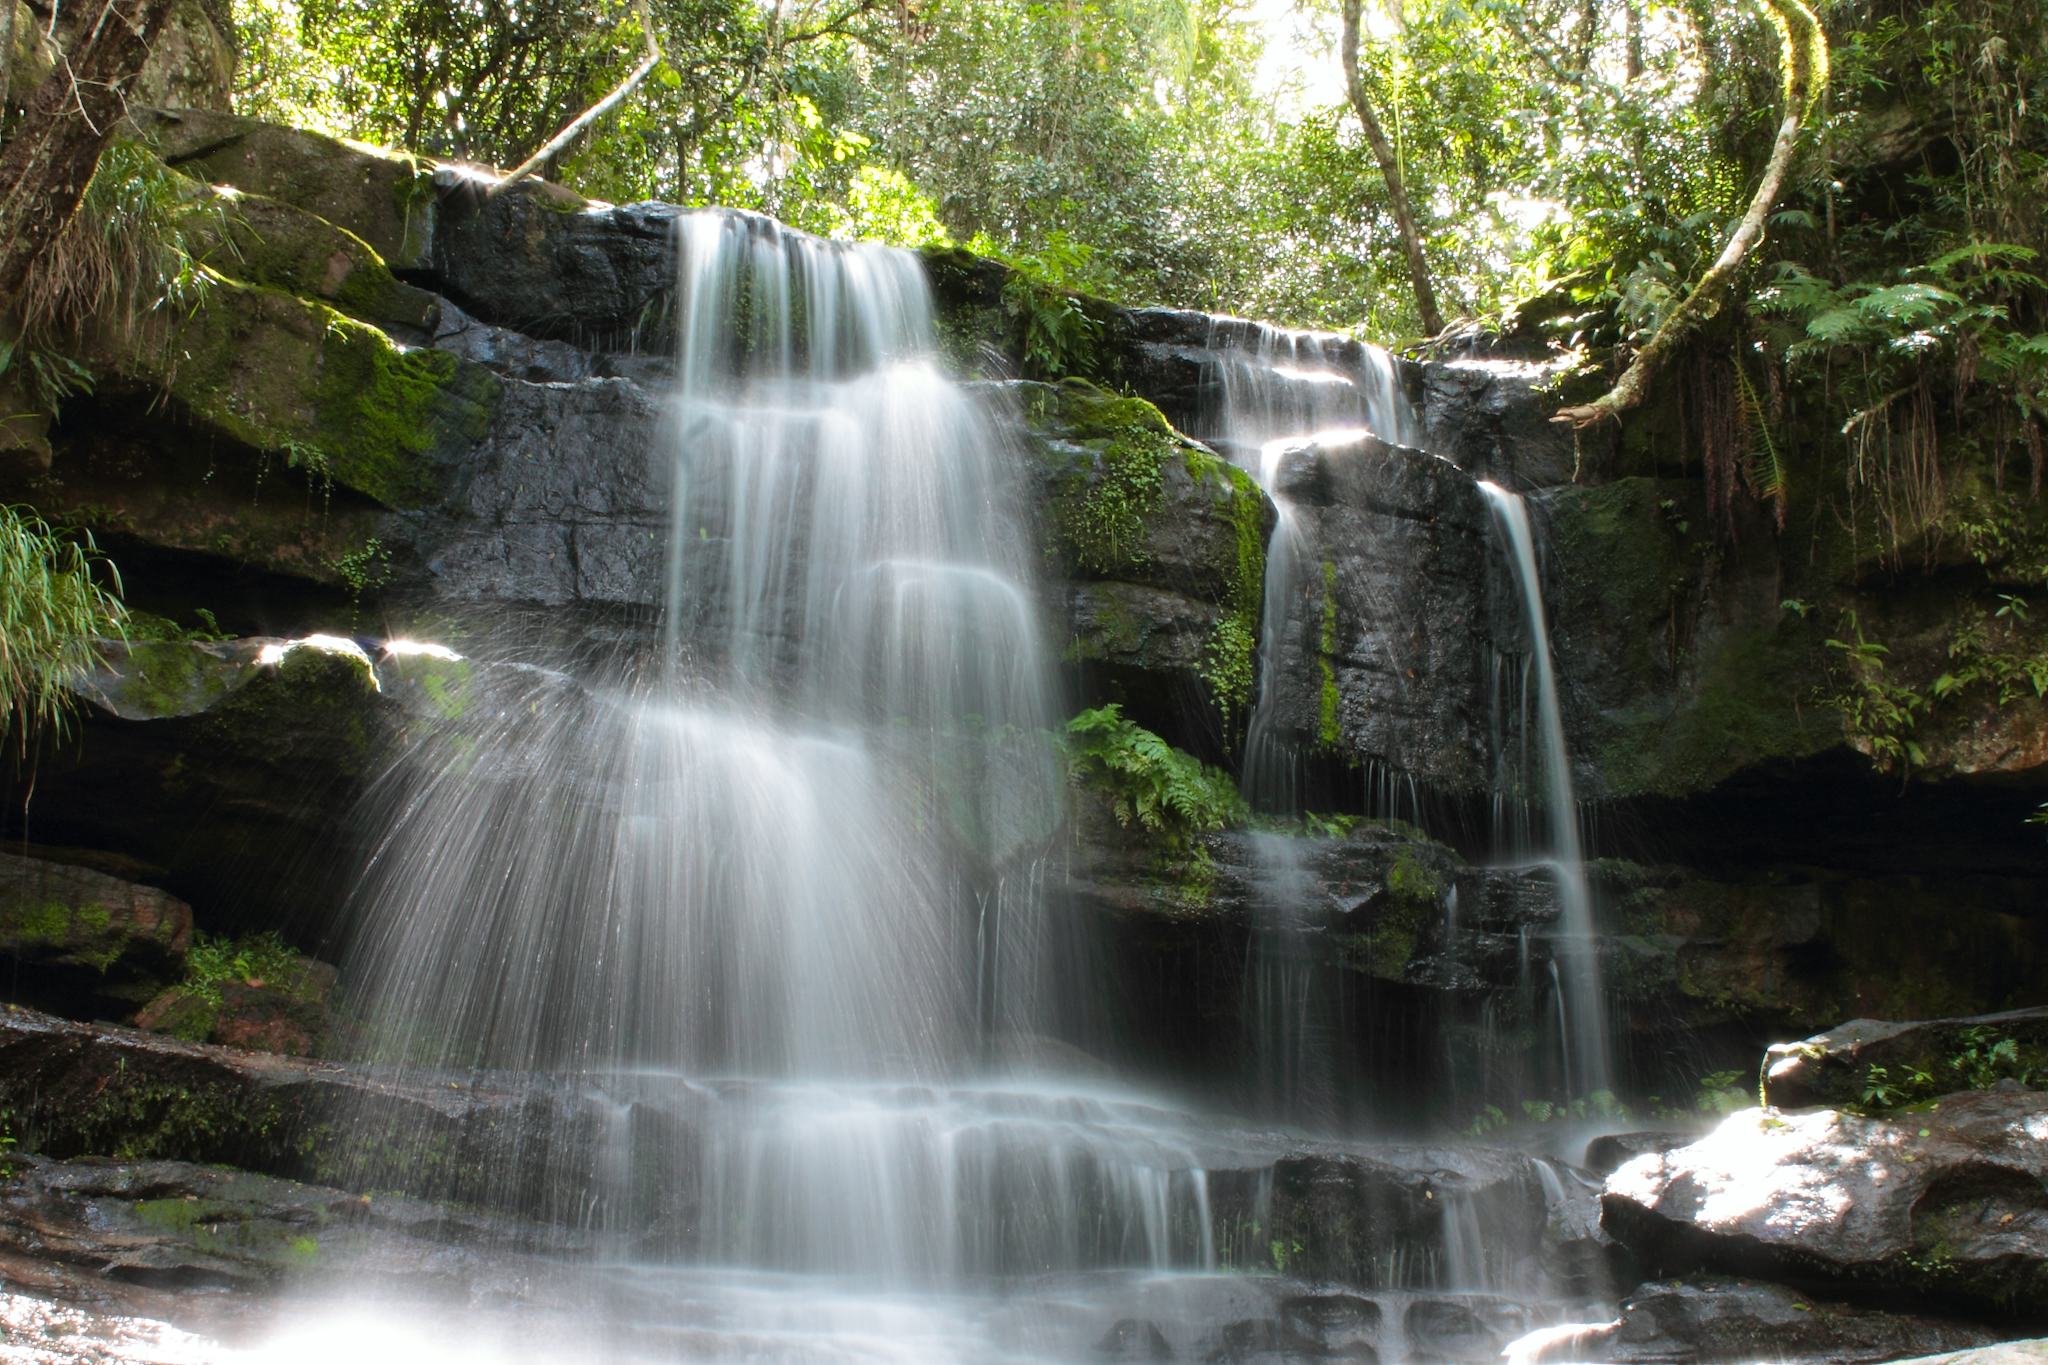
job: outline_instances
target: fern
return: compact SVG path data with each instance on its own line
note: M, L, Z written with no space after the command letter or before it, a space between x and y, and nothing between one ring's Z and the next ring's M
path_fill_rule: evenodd
M1077 781L1101 792L1118 822L1160 835L1173 847L1185 847L1197 836L1243 821L1247 812L1229 775L1170 745L1159 735L1123 717L1117 703L1081 712L1067 724L1066 739L1071 776Z

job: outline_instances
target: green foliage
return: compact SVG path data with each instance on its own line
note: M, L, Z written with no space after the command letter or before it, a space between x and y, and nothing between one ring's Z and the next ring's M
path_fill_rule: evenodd
M275 931L234 938L196 933L187 960L187 973L183 985L188 992L214 1006L222 1003L221 989L224 984L235 983L280 985L297 981L303 973L304 959L297 951L287 946Z
M99 642L106 637L123 638L125 612L119 600L120 580L112 563L99 554L89 531L63 536L27 508L0 505L0 729L12 728L24 750L35 732L46 727L62 733L77 706L70 687L104 661Z
M349 594L352 621L360 609L363 595L381 588L389 581L391 574L391 553L378 538L372 537L354 550L344 553L328 564Z
M1243 822L1249 814L1229 775L1170 745L1163 738L1123 717L1118 704L1079 712L1066 726L1069 768L1073 779L1102 792L1119 824L1138 827L1162 837L1173 848L1191 848L1197 836Z
M1905 773L1926 761L1924 751L1912 736L1929 703L1920 691L1892 680L1887 671L1888 647L1865 637L1853 610L1843 615L1844 634L1853 635L1853 640L1830 638L1824 643L1841 657L1845 678L1843 688L1828 700L1843 717L1845 732L1864 747L1880 771Z
M1013 275L1002 291L1003 306L1012 318L1021 319L1024 330L1023 354L1027 372L1034 378L1049 379L1086 374L1093 366L1094 348L1102 330L1099 323L1089 316L1078 298L1039 284L1022 273Z
M57 352L34 344L0 338L0 380L13 373L21 394L41 413L55 413L63 400L76 394L91 393L95 378L86 366ZM0 423L16 414L0 414Z
M72 344L92 330L132 339L138 325L155 314L188 314L201 303L216 278L201 262L197 243L216 234L224 220L221 202L207 187L165 166L142 142L116 137L103 148L78 210L39 263L14 308L20 336L31 343L30 365L37 365L33 348L42 348L51 374L43 381L64 393L90 390L90 376L74 362L53 357L48 347Z
M1881 1112L1918 1104L1954 1091L1989 1089L2009 1080L2029 1089L2048 1079L2048 1056L1989 1025L1974 1025L1960 1033L1949 1054L1925 1066L1905 1062L1895 1068L1873 1063L1866 1068L1860 1106L1867 1112Z

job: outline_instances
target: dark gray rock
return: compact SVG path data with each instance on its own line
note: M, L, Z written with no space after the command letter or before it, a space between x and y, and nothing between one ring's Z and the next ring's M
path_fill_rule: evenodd
M1674 1152L1640 1157L1611 1175L1603 1197L1603 1225L1654 1269L1668 1274L1702 1266L1730 1273L1758 1274L1840 1292L1885 1292L2020 1319L2048 1312L2048 1104L2039 1093L1990 1091L1950 1095L1923 1112L1868 1118L1826 1110L1784 1113L1753 1110L1732 1115L1705 1140Z
M562 383L507 383L493 428L467 464L460 489L421 532L422 551L435 595L456 600L552 607L580 603L656 607L663 601L669 529L668 494L659 445L660 412L653 394L627 379L588 378Z
M1581 443L1599 450L1612 443L1611 432L1605 430L1576 436L1570 428L1549 421L1560 401L1541 387L1554 376L1556 364L1482 357L1448 357L1420 363L1423 420L1428 450L1452 461L1473 475L1522 492L1571 482L1583 458Z
M1500 574L1488 509L1473 481L1445 460L1366 437L1341 447L1306 446L1282 458L1281 485L1296 506L1302 545L1290 595L1266 608L1285 617L1276 659L1283 692L1265 701L1277 741L1300 756L1323 751L1355 767L1385 766L1445 791L1485 791L1490 777L1490 642L1509 652L1523 648L1518 605Z
M436 180L441 194L430 268L440 290L475 317L537 339L564 341L592 350L665 353L674 345L674 320L670 312L677 281L673 227L681 210L660 203L615 207L590 204L557 188L529 180L493 196L481 182L446 174Z
M1873 1078L1872 1067L1882 1068L1881 1084L1892 1088L1900 1099L1921 1099L2000 1078L2031 1073L2048 1081L2048 1007L1961 1018L1905 1022L1858 1019L1799 1042L1774 1044L1767 1052L1763 1082L1765 1100L1774 1107L1863 1105Z

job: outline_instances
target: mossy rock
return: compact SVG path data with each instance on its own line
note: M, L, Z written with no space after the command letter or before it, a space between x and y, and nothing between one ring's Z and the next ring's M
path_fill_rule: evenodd
M240 193L225 208L219 239L210 250L198 251L213 269L249 284L270 287L324 302L349 316L374 324L430 331L439 313L439 300L428 291L399 281L376 250L359 236L299 207L264 195Z
M1083 588L1076 600L1075 658L1141 668L1161 666L1192 671L1221 715L1242 715L1251 698L1263 600L1266 545L1276 512L1251 477L1175 430L1155 406L1140 397L1112 394L1086 381L1071 379L1056 385L1021 385L1024 416L1038 440L1049 488L1048 557L1055 572L1084 584L1110 584L1110 590Z
M15 978L22 991L39 1002L76 1009L101 1009L125 1000L131 1009L181 973L193 930L192 912L186 903L156 888L138 885L83 867L0 853L0 953L26 973Z
M1640 477L1553 490L1543 499L1551 526L1556 583L1550 609L1561 672L1574 698L1579 746L1589 758L1590 793L1606 796L1679 795L1706 790L1744 769L1811 757L1843 743L1839 717L1812 701L1824 675L1819 623L1780 607L1781 584L1766 564L1731 565L1712 541L1695 484ZM1771 561L1776 549L1765 546L1754 557Z
M203 180L274 198L303 209L358 237L395 269L411 269L427 265L438 212L432 165L410 156L220 112L183 110L137 110L130 118L170 166Z
M220 279L193 313L173 321L163 342L113 348L112 365L132 381L163 390L185 416L239 444L397 510L427 507L440 497L452 464L487 436L500 390L499 381L486 370L446 352L402 347L380 330L326 306L277 290Z

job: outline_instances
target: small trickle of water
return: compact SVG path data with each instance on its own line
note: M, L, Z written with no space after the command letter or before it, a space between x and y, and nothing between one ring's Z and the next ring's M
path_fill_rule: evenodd
M1582 851L1578 812L1532 530L1526 504L1520 496L1488 481L1478 485L1490 503L1520 596L1531 645L1530 657L1550 847L1547 862L1557 879L1560 901L1560 931L1552 946L1563 976L1557 993L1569 1096L1587 1096L1611 1088L1611 1071L1592 899Z
M1281 692L1284 642L1315 626L1316 587L1303 570L1319 562L1318 547L1283 483L1285 456L1308 446L1344 446L1369 433L1393 444L1413 445L1419 440L1420 420L1401 387L1395 359L1382 349L1327 334L1288 330L1231 319L1217 321L1210 337L1215 397L1197 432L1250 474L1272 500L1278 517L1267 547L1259 688L1247 729L1241 781L1248 799L1259 809L1292 815L1300 810L1299 757L1274 725L1274 705Z

